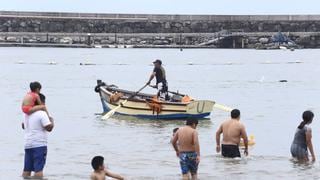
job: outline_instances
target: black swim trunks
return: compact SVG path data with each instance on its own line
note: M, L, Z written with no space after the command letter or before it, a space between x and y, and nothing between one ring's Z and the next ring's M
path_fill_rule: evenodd
M241 157L240 150L239 152L239 147L236 145L223 145L222 143L222 156L230 158Z

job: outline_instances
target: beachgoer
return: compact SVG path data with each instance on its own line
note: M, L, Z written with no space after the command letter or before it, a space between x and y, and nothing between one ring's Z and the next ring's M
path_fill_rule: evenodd
M172 144L176 152L176 154L180 159L180 165L183 179L190 179L190 173L193 180L197 179L197 173L198 167L200 160L200 149L199 145L198 134L196 130L196 128L198 124L198 120L194 119L188 119L186 123L186 126L179 128L174 137L173 136Z
M154 67L153 71L150 77L148 82L145 84L150 85L151 81L156 77L156 85L152 86L153 87L158 89L158 97L163 97L167 100L169 99L168 90L168 84L166 78L166 74L165 70L162 65L162 61L157 59L153 62L154 66Z
M53 119L48 117L47 112L39 110L35 112L30 115L25 114L25 119L22 126L24 130L25 134L25 146L24 144L25 151L24 164L24 168L22 176L25 177L30 177L33 170L34 174L34 177L39 178L43 177L43 170L46 162L47 150L47 134L53 130L54 126ZM39 93L40 101L41 99L41 104L45 104L45 96Z
M47 111L46 106L42 104L40 99L39 95L41 88L41 84L38 82L31 82L30 85L30 89L31 91L27 93L27 94L24 98L22 104L22 110L25 114L29 115L32 114L32 113L40 110L48 112Z
M291 152L292 156L300 161L307 161L309 160L308 153L308 149L310 151L313 163L316 160L312 142L312 133L311 129L308 125L312 123L314 116L313 112L309 111L305 111L302 116L303 121L301 122L296 131L294 137L294 139L291 146Z
M91 175L90 178L92 180L105 180L106 178L106 176L114 178L119 180L123 180L124 178L120 175L114 173L105 168L104 161L104 157L100 156L96 156L92 159L91 163L92 167L94 170Z
M175 135L179 128L174 128L173 131L172 137L170 141L171 143Z
M240 157L241 157L240 150L239 152L239 147L240 139L243 138L244 143L245 147L244 154L248 156L248 141L247 134L245 128L245 127L240 121L240 111L237 109L235 109L231 111L231 119L226 121L221 124L216 133L216 150L218 154L222 148L222 156L231 158ZM223 137L222 144L220 147L220 135L223 134Z
M174 137L176 133L179 129L180 128L174 128L173 131L173 137Z

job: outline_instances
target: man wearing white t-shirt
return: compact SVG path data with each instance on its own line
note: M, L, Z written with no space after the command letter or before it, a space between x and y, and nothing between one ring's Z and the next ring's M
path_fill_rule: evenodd
M25 177L30 177L33 170L34 176L39 178L43 177L43 169L45 165L46 161L47 149L47 134L53 130L54 124L52 118L49 118L45 111L37 111L29 115L25 115L25 119L22 125L25 133L24 140L25 138L25 151L24 168L22 176ZM45 97L43 94L39 94L42 103L45 104Z

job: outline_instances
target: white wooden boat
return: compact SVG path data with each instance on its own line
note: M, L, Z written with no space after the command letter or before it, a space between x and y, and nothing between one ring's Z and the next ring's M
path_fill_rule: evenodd
M134 96L135 92L121 89L114 85L108 85L100 80L98 80L95 90L100 96L104 113L106 113L112 109L118 106L123 102L129 100L120 107L116 112L116 114L129 116L133 116L138 118L155 119L164 119L168 120L181 119L192 118L201 119L209 116L214 107L215 102L207 100L192 100L188 102L183 102L172 99L181 99L183 95L175 93L172 97L170 101L162 101L154 99L154 95L151 94L139 93Z

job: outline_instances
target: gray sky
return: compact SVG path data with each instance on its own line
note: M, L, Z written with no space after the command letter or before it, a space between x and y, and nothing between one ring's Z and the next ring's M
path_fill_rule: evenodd
M48 11L71 12L81 12L104 13L138 13L167 14L320 14L320 0L0 0L0 10L34 11Z

